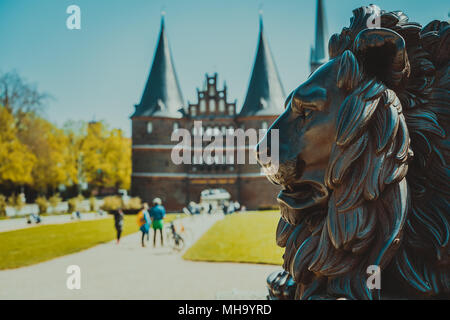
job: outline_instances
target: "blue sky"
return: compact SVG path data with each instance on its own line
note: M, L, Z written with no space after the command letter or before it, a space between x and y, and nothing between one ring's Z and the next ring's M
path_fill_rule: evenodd
M219 72L219 82L227 81L230 100L237 99L240 109L246 92L256 48L258 28L258 10L262 5L265 29L286 93L298 86L308 75L310 47L313 43L316 0L189 0L0 0L0 72L15 70L29 81L36 84L40 90L50 93L54 98L45 109L45 117L61 126L67 119L104 120L112 127L120 127L129 135L131 125L129 117L140 100L152 60L159 30L161 10L167 11L166 26L177 72L185 100L194 101L197 87L201 87L205 73ZM340 31L342 27L348 25L352 9L373 3L386 10L404 10L412 20L424 24L434 19L447 20L450 7L446 1L438 0L417 1L409 0L340 0L325 0L326 15L329 35ZM81 30L67 30L66 25L66 7L76 3L81 9Z

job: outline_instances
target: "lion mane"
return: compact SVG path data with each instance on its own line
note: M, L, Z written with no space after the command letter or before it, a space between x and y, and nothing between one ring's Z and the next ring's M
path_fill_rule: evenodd
M381 11L381 28L378 39L368 37L367 20L376 12L373 6L356 8L349 27L332 36L329 43L329 57L339 59L339 70L336 83L347 95L338 112L336 140L332 149L324 182L329 192L328 205L318 209L295 227L281 218L277 230L277 244L285 248L283 268L285 272L278 276L277 290L285 285L284 297L302 299L326 298L369 299L431 297L448 297L450 290L450 229L449 182L450 170L448 165L450 142L446 131L449 127L450 53L450 28L447 22L433 21L424 27L417 23L409 22L407 16L400 11L390 12ZM381 290L368 288L366 281L368 277L367 268L372 265L380 267L382 283ZM388 45L376 46L377 41L386 41L393 33L401 36L396 45L404 48L400 53Z

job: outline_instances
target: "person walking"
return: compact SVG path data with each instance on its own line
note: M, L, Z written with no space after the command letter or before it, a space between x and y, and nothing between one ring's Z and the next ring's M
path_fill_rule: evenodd
M122 208L119 208L117 212L114 213L114 220L117 237L117 244L119 244L121 235L122 234L123 224L124 214Z
M164 245L163 236L163 217L164 219L166 213L165 209L162 205L162 202L160 198L155 198L153 201L153 206L150 210L150 217L152 221L152 226L154 230L154 234L153 245L155 248L156 244L156 234L159 229L160 234L161 244L162 247Z
M151 220L148 211L148 204L144 202L142 210L138 213L138 223L140 227L140 231L142 232L141 241L142 247L145 247L145 238L146 234L148 239L148 233L149 235L150 224Z

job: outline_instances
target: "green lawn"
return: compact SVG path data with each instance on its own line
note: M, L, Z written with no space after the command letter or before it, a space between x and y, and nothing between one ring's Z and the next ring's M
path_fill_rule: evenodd
M45 225L0 233L0 270L21 267L41 262L65 255L77 252L115 239L115 234L114 223L112 217L104 219L74 222L63 224ZM136 216L125 216L124 222L123 235L124 236L138 231ZM170 221L175 219L178 215L170 214L166 216L165 221Z
M183 258L187 260L199 261L230 262L255 263L281 265L282 259L283 249L277 246L275 240L275 235L277 224L280 216L278 211L267 211L265 212L252 212L240 214L233 214L218 222L209 230L184 254Z

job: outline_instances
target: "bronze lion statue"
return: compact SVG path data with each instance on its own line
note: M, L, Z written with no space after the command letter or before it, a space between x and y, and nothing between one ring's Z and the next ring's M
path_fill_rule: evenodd
M266 174L268 179L284 188L278 196L281 214L276 233L277 244L285 248L283 270L268 277L269 296L273 299L416 299L450 298L450 208L449 204L450 184L449 152L450 88L450 28L447 22L433 21L425 26L410 21L402 11L381 12L381 28L369 28L367 22L379 7L369 6L354 10L349 27L332 36L329 42L329 61L317 70L287 98L284 112L273 124L257 148L257 154L264 154L275 146L269 131L279 129L279 171ZM375 288L368 285L369 266L378 267L381 285ZM263 167L272 165L259 160Z

